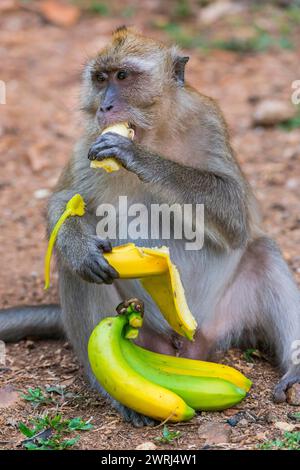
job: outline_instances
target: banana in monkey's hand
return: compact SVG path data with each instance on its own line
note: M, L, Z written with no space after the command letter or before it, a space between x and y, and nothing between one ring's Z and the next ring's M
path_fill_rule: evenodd
M133 140L134 136L134 129L130 128L128 123L124 122L109 126L109 127L105 128L101 134L102 135L108 132L113 132ZM90 166L92 168L98 168L103 169L107 172L114 172L119 170L122 166L113 158L107 158L103 161L99 161L95 160L91 161Z
M117 309L119 316L104 318L93 331L89 340L88 349L89 360L94 374L99 382L110 395L124 405L138 412L158 420L168 420L173 422L186 421L192 418L197 410L221 410L232 406L240 402L245 396L251 385L250 381L241 373L230 367L217 364L153 353L135 345L130 339L138 337L138 332L143 322L143 303L137 299L132 299L120 305Z

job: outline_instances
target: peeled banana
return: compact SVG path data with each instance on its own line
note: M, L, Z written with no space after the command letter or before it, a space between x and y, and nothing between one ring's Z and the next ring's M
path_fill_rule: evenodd
M134 129L130 128L128 123L124 122L109 126L109 127L105 128L101 134L102 135L108 132L113 132L128 138L133 139L134 137ZM102 161L93 160L90 164L90 168L99 168L103 169L107 172L114 172L119 170L122 166L113 158L107 158Z
M175 331L179 334L192 340L196 329L197 323L189 309L185 296L179 273L176 267L172 262L170 258L168 247L154 248L138 247L132 243L112 248L112 252L102 254L106 259L118 272L121 278L139 278L143 286L151 296L157 305L164 317Z
M174 422L190 420L196 412L190 407L177 395L171 391L146 379L132 368L126 360L122 352L120 345L120 339L124 328L129 320L124 314L117 317L109 317L104 319L100 323L93 331L89 340L88 347L88 353L91 366L94 374L99 382L108 393L114 398L126 406L138 412L158 420L169 420Z

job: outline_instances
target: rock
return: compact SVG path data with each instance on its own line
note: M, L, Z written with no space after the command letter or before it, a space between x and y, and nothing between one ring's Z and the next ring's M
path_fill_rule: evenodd
M0 389L0 408L7 408L12 407L18 403L20 399L18 392L15 391L12 386L5 386Z
M287 398L287 402L291 405L298 406L300 406L300 385L298 382L297 384L293 384L288 390L286 394Z
M272 424L276 422L277 417L272 411L268 411L263 417L264 421L265 421L269 424Z
M293 190L293 189L297 189L299 185L299 180L295 178L291 178L287 180L286 185L285 183L286 188Z
M34 195L35 199L42 199L47 198L50 194L50 193L49 189L44 188L46 189L41 189L34 191Z
M205 445L221 444L230 442L231 430L228 424L222 423L206 423L200 426L198 430L198 434L201 439L205 439Z
M248 423L247 419L244 418L242 419L238 422L238 425L242 427L244 426L248 426L249 423Z
M234 14L239 12L245 7L239 4L228 1L223 0L223 1L220 0L209 5L201 9L200 18L200 22L207 24L211 24L215 22L224 16Z
M266 126L270 126L278 124L287 120L293 117L295 113L294 109L290 103L284 101L276 100L262 100L256 107L254 111L253 120L254 125Z
M46 0L41 3L40 8L40 12L45 19L50 22L58 26L68 27L76 24L79 19L81 13L79 8L77 6L66 3L56 0Z
M294 430L295 429L295 425L285 422L276 422L274 425L276 428L286 432L290 432Z
M153 450L157 449L157 447L154 443L150 441L147 441L139 445L134 449L136 450Z

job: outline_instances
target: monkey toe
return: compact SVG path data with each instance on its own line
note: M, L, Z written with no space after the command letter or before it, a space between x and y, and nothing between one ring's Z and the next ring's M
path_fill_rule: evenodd
M282 403L286 401L286 393L289 388L294 384L296 383L300 383L300 372L299 374L291 375L284 378L280 380L278 384L274 387L273 394L273 401L276 403Z
M138 413L128 408L121 405L122 408L118 410L121 412L121 413L125 421L133 425L134 427L139 428L146 426L152 426L155 424L154 420L144 415Z

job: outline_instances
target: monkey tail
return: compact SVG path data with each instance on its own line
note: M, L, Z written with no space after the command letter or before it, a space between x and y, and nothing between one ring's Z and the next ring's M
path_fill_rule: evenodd
M47 338L60 338L64 336L64 331L60 305L54 305L34 306L22 306L5 309L0 310L0 340L7 342L16 342L26 337L32 337L44 339Z

